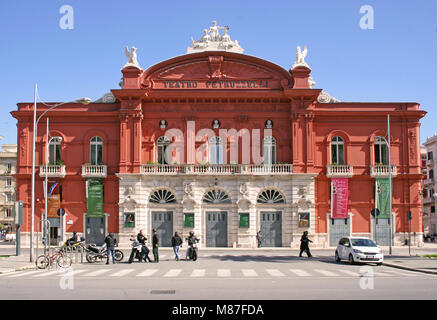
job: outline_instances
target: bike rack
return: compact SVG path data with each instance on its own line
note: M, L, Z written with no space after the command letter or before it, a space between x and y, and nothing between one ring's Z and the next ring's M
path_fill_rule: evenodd
M37 225L36 247L36 257L38 257L39 245L39 236L40 232L39 228L41 224L41 231L44 230L50 230L50 221L47 219L40 219ZM48 240L48 248L47 245L47 234L45 234L46 240L45 238L46 243L44 243L44 255L48 252L46 251L50 251L50 243ZM43 227L47 226L48 224L48 229L46 229ZM41 238L45 237L44 236L43 234ZM49 267L50 269L50 265L49 263Z

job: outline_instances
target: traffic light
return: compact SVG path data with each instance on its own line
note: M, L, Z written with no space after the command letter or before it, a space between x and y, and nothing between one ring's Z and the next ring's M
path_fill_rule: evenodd
M411 211L408 211L408 220L412 220L412 215Z

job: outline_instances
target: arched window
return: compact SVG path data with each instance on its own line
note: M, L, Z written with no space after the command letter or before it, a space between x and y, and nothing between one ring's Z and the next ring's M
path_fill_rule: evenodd
M285 203L285 200L283 196L279 191L272 189L267 189L260 193L257 200L257 203L264 204L276 204Z
M344 165L344 139L338 136L334 136L332 139L331 144L331 155L332 155L331 159L331 163L333 164Z
M266 164L275 164L276 162L276 142L275 138L271 136L268 136L263 139L263 163Z
M59 161L61 161L61 146L62 138L60 137L53 137L50 139L49 148L49 164L54 165L58 164Z
M214 204L222 204L231 203L231 201L228 195L222 190L217 188L217 189L210 190L210 191L204 194L202 201L203 203Z
M223 164L223 146L222 139L218 136L214 136L209 139L209 160L210 164Z
M100 137L96 136L90 140L90 163L93 165L101 165L102 163L103 141Z
M150 196L150 200L148 200L152 203L162 204L171 203L176 203L176 199L173 193L170 191L166 189L159 189L155 191L154 191L152 195Z
M375 151L375 164L381 164L386 165L388 164L387 151L387 144L385 138L380 136L376 136L375 139L374 147Z
M167 148L170 143L170 139L164 136L162 136L157 139L157 162L160 164L168 164L167 160L166 162L165 153Z

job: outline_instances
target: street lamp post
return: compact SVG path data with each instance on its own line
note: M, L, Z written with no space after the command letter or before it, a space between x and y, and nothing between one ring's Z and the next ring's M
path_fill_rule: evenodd
M34 230L35 208L35 159L36 147L37 127L40 119L49 111L61 105L69 103L74 103L89 104L92 100L88 98L82 98L68 102L64 102L57 104L51 106L44 103L43 104L50 107L46 110L37 118L37 95L38 97L37 88L37 84L35 84L34 97L33 130L33 135L32 158L32 178L31 211L31 223L30 246L30 262L33 262L34 250L34 245L33 247L34 239ZM47 212L44 213L47 214Z

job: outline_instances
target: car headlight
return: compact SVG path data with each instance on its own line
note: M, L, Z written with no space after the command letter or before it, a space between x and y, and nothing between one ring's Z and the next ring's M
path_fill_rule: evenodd
M357 253L364 253L360 250L354 249L354 252Z

